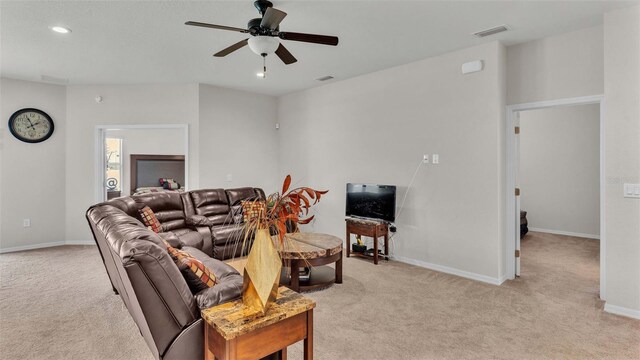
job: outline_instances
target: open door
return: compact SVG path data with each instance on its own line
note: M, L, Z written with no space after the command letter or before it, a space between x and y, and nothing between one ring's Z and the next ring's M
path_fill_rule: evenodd
M519 162L520 156L520 112L515 112L515 126L514 130L515 134L515 154L516 158L515 179L515 219L514 217L516 231L515 232L515 277L520 276L520 262L521 240L520 223L521 219L520 214L521 209L520 196L520 187L519 183L520 171L519 167L520 161Z

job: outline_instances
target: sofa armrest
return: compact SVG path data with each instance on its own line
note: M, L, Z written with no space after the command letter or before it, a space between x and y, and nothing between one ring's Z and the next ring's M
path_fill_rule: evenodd
M203 245L201 250L206 254L209 256L213 256L213 244L212 235L210 227L202 226L198 226L194 228L201 236L203 240Z
M206 216L200 215L188 215L186 219L186 224L189 226L195 227L199 227L204 226L209 227L213 225L211 221Z
M171 246L175 248L180 249L186 244L176 236L175 233L171 232L162 232L157 234Z

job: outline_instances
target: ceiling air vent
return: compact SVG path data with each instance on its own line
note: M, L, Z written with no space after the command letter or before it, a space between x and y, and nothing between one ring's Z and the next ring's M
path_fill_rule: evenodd
M333 77L331 76L325 76L318 78L315 80L320 81L325 81L333 79Z
M502 25L491 28L483 30L475 33L473 35L479 38L481 38L489 36L509 30L509 27L506 25Z

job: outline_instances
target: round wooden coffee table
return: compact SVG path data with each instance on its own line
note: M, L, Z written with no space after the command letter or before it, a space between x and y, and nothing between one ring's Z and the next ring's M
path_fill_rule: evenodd
M284 267L289 267L291 271L291 277L281 276L281 284L284 285L297 292L322 289L330 286L334 283L342 283L342 239L331 235L318 233L294 233L285 235L289 239L287 248L280 251L280 255L282 259ZM300 279L299 269L311 266L309 279ZM324 266L335 262L335 269L328 266Z

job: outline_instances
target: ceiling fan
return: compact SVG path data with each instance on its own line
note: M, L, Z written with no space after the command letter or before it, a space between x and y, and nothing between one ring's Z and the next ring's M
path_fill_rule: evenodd
M287 65L297 62L297 59L282 45L278 39L336 46L339 40L338 37L332 36L311 34L292 32L283 32L279 30L279 25L287 15L285 12L275 9L270 1L264 0L258 0L253 3L258 10L262 17L253 19L248 22L246 29L234 27L190 21L186 21L185 25L196 26L237 32L251 35L250 37L236 43L214 54L215 57L224 57L245 46L248 45L253 52L263 57L263 61L264 73L262 73L262 78L266 73L266 66L264 63L267 55L274 53Z

